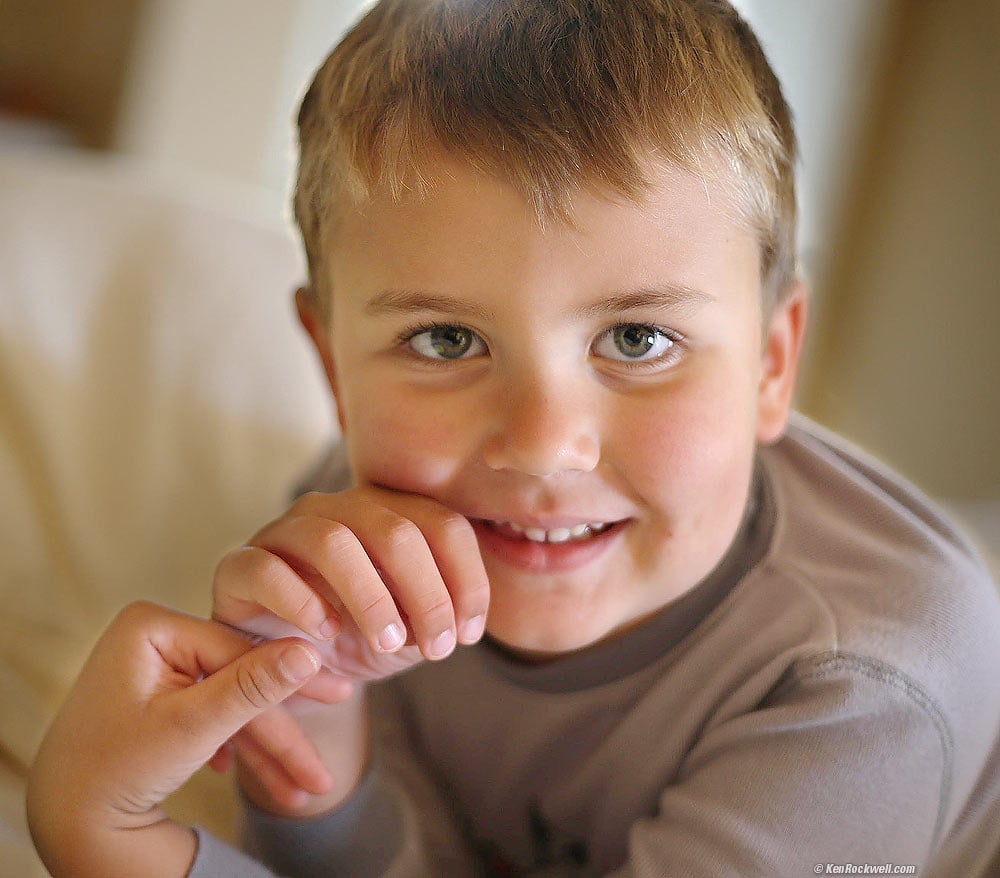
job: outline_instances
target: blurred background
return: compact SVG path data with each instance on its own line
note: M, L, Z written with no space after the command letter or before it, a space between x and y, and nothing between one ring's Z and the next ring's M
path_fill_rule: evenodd
M787 90L801 136L801 258L818 302L800 408L881 455L938 496L983 500L1000 497L1000 356L995 345L1000 325L1000 220L1000 112L1000 4L993 0L741 0L736 4L757 30ZM304 83L337 38L367 4L364 0L87 0L2 0L0 9L0 148L41 149L52 143L125 153L159 165L179 166L255 188L265 211L284 218L293 163L290 119Z

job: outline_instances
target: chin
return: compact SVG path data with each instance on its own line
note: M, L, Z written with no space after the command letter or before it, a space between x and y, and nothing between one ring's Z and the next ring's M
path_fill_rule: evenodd
M610 638L633 624L624 614L599 611L577 596L568 596L568 600L561 600L558 595L536 596L534 600L517 602L518 606L507 608L504 600L495 595L488 617L487 632L494 641L516 656L531 661L549 660L585 649Z

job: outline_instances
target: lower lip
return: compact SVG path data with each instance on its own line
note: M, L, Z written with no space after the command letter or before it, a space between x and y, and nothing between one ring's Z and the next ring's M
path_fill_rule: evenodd
M572 571L591 563L611 548L621 535L627 522L618 522L602 532L585 540L571 540L560 543L542 543L507 536L481 521L472 521L481 548L484 552L508 565L524 571L539 573L551 573Z

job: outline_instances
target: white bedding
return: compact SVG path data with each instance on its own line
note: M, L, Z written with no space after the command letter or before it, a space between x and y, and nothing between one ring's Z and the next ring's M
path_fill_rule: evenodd
M214 565L225 550L244 539L284 506L289 486L333 427L318 369L295 322L290 293L303 277L298 247L279 219L261 222L253 194L153 174L140 167L63 152L36 157L0 155L0 813L0 876L24 878L43 873L28 844L22 813L23 779L42 732L101 628L120 606L140 596L206 614ZM226 786L208 778L200 788L182 795L174 810L229 834Z

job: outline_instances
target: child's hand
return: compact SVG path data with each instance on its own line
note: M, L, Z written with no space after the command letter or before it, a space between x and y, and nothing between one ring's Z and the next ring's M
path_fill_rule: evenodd
M421 660L446 658L458 643L472 644L482 636L489 599L488 581L475 535L468 520L431 499L367 486L335 494L308 494L298 500L285 515L263 528L246 545L226 555L215 576L213 618L265 637L306 634L315 641L327 668L349 680L362 681L386 678Z
M27 806L30 827L40 854L53 875L186 875L197 846L192 831L168 820L157 805L205 763L245 724L273 707L317 675L321 665L314 649L305 643L273 642L257 646L240 634L220 624L180 614L142 602L125 608L104 632L45 737L29 777Z
M465 518L429 498L363 486L336 494L309 494L299 499L290 510L222 560L215 576L213 617L256 635L274 637L304 634L313 642L327 667L345 687L394 675L425 659L444 659L458 643L473 644L483 635L490 588L473 528ZM296 786L309 790L322 786L323 767L317 762L310 764L313 751L293 751L276 728L283 710L254 723L234 742L245 770L248 766L258 782L250 797L273 810L301 814ZM346 704L339 716L313 722L316 727L341 723L328 748L314 735L334 776L349 786L331 793L315 810L336 804L360 773L364 754L344 755L341 741L352 734L341 720L349 708ZM364 722L359 710L354 710L354 725Z

